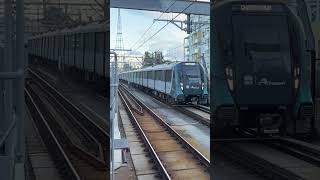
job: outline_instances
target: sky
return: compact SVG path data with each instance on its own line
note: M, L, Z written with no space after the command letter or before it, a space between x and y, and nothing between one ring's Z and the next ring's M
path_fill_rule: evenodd
M162 13L153 11L132 10L126 9L121 9L122 34L124 49L129 49L133 50L129 53L132 55L142 56L146 50L147 51L153 52L158 50L163 52L165 59L176 61L182 61L184 56L183 51L183 46L184 38L187 37L187 33L181 30L173 24L169 24L151 39L144 43L148 39L164 26L168 22L157 22L153 23L153 20L158 18ZM111 48L115 48L116 40L117 29L118 9L111 8L110 37L110 42ZM167 13L162 15L160 19L168 19L170 20L178 14ZM182 14L175 19L178 20L185 20L186 16ZM142 36L145 31L152 25L148 32ZM140 48L137 47L143 44ZM167 53L169 50L169 54Z

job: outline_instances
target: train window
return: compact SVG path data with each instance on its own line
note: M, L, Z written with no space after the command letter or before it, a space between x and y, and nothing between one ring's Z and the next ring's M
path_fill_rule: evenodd
M152 72L150 71L147 72L148 76L147 75L148 79L152 79Z
M161 81L165 81L165 71L161 71Z
M317 57L320 58L320 53L319 55L320 51L320 40L318 40L318 50L317 54L318 52Z
M171 82L171 78L172 70L166 70L165 73L165 78L166 82Z
M159 71L155 71L155 80L161 80L161 71L157 70Z
M198 65L193 65L195 66L183 66L183 74L189 77L199 77L200 75L200 69Z

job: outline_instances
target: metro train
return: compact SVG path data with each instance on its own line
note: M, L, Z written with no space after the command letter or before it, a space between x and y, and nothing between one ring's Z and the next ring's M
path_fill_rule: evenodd
M73 28L59 30L45 33L28 38L28 49L29 55L33 61L36 60L44 62L57 69L62 69L66 71L70 70L74 72L82 79L93 81L101 80L105 85L107 80L108 82L110 76L109 71L109 63L107 63L107 54L109 51L109 30L106 22L96 22Z
M312 65L313 57L306 44L307 35L300 17L285 4L278 1L260 0L226 0L215 4L212 11L211 25L214 24L211 36L211 45L216 51L211 51L211 93L211 115L214 138L229 136L235 130L247 130L262 134L271 133L297 135L309 135L315 132L313 82L311 76L313 69Z
M195 102L201 104L208 104L208 80L205 74L204 70L200 64L196 62L177 62L175 63L167 64L163 64L132 71L120 73L119 78L121 80L132 84L145 90L153 93L157 96L171 103L180 104L184 104L190 102Z

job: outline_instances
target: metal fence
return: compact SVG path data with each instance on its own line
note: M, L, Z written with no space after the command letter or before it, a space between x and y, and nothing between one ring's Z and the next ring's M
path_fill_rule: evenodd
M24 161L25 157L24 148L24 122L25 118L24 89L24 69L26 57L24 51L24 0L18 0L14 1L10 0L5 0L3 4L4 6L4 13L0 15L4 17L2 22L4 29L0 58L0 171L1 169L0 179L10 180L15 179L24 180ZM16 7L17 8L13 9L13 1Z
M118 79L118 73L117 58L117 54L114 52L110 52L110 129L111 134L110 137L110 143L111 151L110 155L111 179L113 180L114 178L114 131L114 122L117 121L118 115L118 97L117 93L119 80Z

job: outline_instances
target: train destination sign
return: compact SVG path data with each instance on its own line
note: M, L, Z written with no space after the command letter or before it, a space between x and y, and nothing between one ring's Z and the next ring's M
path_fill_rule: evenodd
M241 11L270 11L272 10L272 6L270 5L241 5L240 7Z

